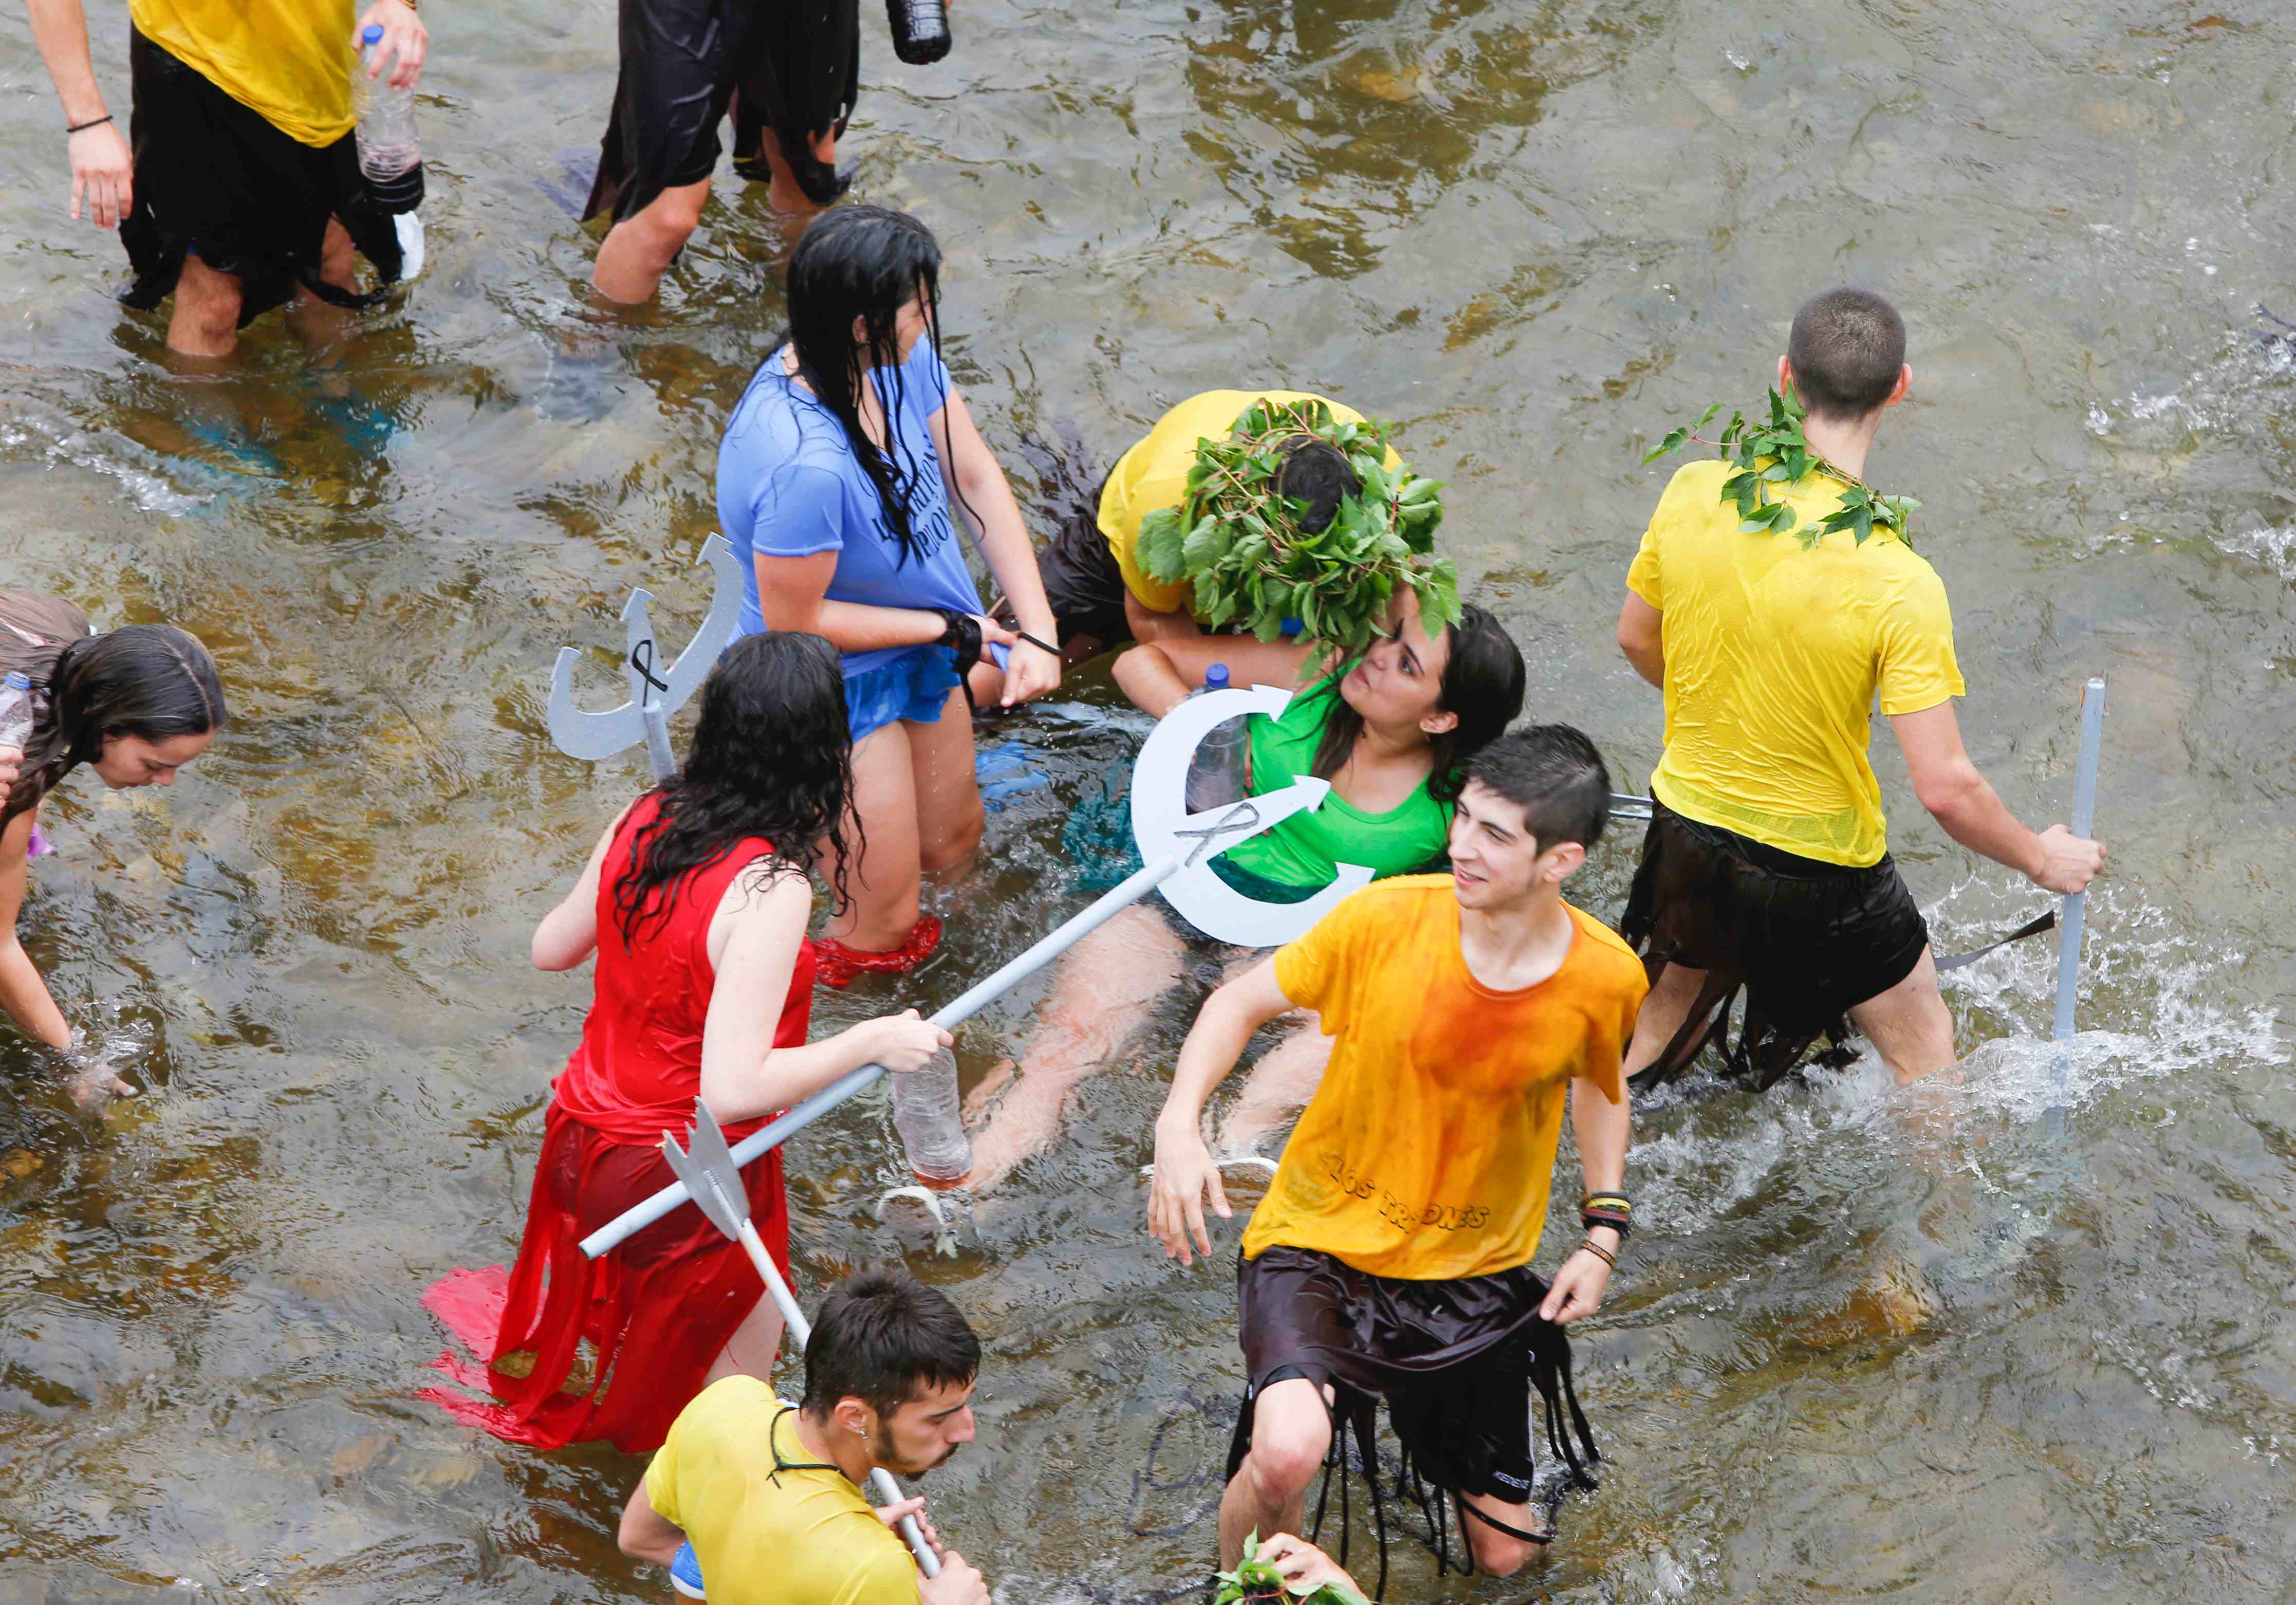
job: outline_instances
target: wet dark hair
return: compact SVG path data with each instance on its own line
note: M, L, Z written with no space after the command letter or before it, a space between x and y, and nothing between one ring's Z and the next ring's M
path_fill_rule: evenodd
M1430 795L1441 803L1456 800L1465 778L1462 771L1469 757L1502 732L1522 710L1527 677L1520 650L1494 616L1473 603L1464 604L1460 619L1447 629L1448 655L1438 690L1437 708L1457 716L1453 729L1430 737L1431 768L1427 784ZM1347 762L1365 725L1363 716L1345 701L1335 680L1331 688L1332 704L1310 771L1317 778L1331 780Z
M773 849L750 871L753 888L779 873L808 873L819 865L825 843L832 860L832 893L844 901L848 830L858 846L860 826L848 815L852 782L844 684L838 652L824 638L800 632L769 632L737 639L703 682L693 739L678 773L655 788L656 813L630 842L628 860L612 884L615 922L626 945L635 946L646 929L668 922L675 901L666 891L748 837L764 838Z
M1607 768L1595 745L1581 731L1565 725L1532 725L1495 740L1481 749L1468 764L1466 778L1524 809L1526 826L1540 853L1562 843L1577 842L1590 849L1600 840L1608 818L1611 787Z
M1890 302L1872 291L1843 285L1825 291L1803 303L1792 323L1787 355L1794 385L1808 414L1838 421L1860 420L1882 406L1897 382L1906 360L1906 339L1903 320Z
M834 1290L822 1306L804 1352L805 1380L802 1406L809 1415L824 1416L845 1396L857 1397L884 1419L929 1388L969 1385L979 1374L981 1353L977 1335L947 1296L906 1273L879 1271L858 1273Z
M1296 520L1301 529L1309 534L1320 533L1331 524L1343 499L1361 494L1362 482L1340 448L1310 436L1298 436L1284 443L1283 458L1277 472L1275 488L1282 497L1308 504Z
M34 807L71 768L100 758L106 738L127 735L155 742L179 736L209 734L226 724L228 713L215 662L202 644L187 632L165 625L134 625L101 635L80 636L63 644L45 675L25 671L46 684L45 707L25 742L22 772L9 793L0 822Z
M910 506L921 469L903 443L893 421L904 400L904 379L896 326L899 311L922 296L926 319L925 338L939 349L938 313L940 250L929 229L911 215L879 207L855 204L831 210L810 224L793 252L787 269L788 340L796 352L799 376L841 426L849 446L879 496L885 523L898 547L897 565L922 560ZM885 447L870 439L861 422L859 404L865 375L873 371L886 418ZM865 329L868 369L852 332L857 318Z

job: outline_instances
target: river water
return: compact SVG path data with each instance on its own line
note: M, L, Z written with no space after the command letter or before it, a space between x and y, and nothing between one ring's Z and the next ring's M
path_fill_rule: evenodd
M2047 1047L2051 955L2034 943L1956 979L1967 1070L1959 1090L1899 1095L1871 1063L1756 1098L1706 1084L1644 1106L1628 1179L1648 1222L1579 1357L1607 1475L1563 1511L1566 1542L1524 1579L1460 1583L1399 1544L1391 1599L2258 1601L2296 1588L2287 1494L2296 1447L2296 1110L2284 1005L2296 967L2281 880L2296 844L2296 363L2255 333L2259 299L2291 316L2285 17L2260 0L2043 7L1985 0L1738 6L1466 0L1148 0L1078 8L964 0L949 62L901 68L869 13L857 194L918 210L945 241L949 359L1005 460L1067 421L1106 462L1177 397L1263 381L1327 390L1403 425L1406 452L1451 487L1443 539L1525 645L1535 713L1587 726L1633 784L1657 755L1660 708L1610 643L1625 566L1664 474L1639 449L1710 400L1756 401L1799 299L1844 278L1881 287L1908 313L1916 394L1884 431L1869 477L1925 502L1915 528L1955 597L1972 752L2024 817L2062 817L2083 676L2112 681L2100 829L2115 857L2093 907L2082 1035L2063 1056ZM238 719L170 794L65 788L25 928L70 1013L152 1093L90 1126L8 1039L0 1054L0 1594L12 1601L578 1601L666 1598L612 1548L612 1519L642 1462L598 1447L542 1456L471 1433L410 1398L443 1336L415 1300L440 1271L512 1253L550 1078L577 1035L588 984L527 968L526 934L644 772L554 753L541 699L559 645L612 646L626 592L647 584L671 642L703 610L715 451L726 414L777 326L780 233L759 193L726 189L653 309L611 332L604 391L570 417L549 388L592 246L537 184L596 135L613 74L607 3L439 7L424 101L432 265L409 294L315 359L275 318L224 379L172 375L156 321L115 309L116 243L66 220L59 121L19 8L0 21L0 167L11 201L0 275L0 573L78 596L105 623L170 618L217 650ZM1169 1004L948 1258L914 1215L872 1217L892 1169L882 1105L851 1109L794 1145L793 1204L806 1286L900 1256L960 1299L987 1341L980 1444L931 1483L940 1522L1012 1601L1155 1598L1201 1574L1238 1365L1226 1265L1178 1273L1145 1242L1136 1170L1193 993ZM991 815L982 868L939 893L951 938L914 983L822 996L823 1024L953 994L1086 900L1058 841L1140 731L1097 672L1010 724L1054 782ZM1905 869L1948 948L2023 921L2043 900L1947 842L1914 805L1885 732L1877 750ZM969 1074L1017 1041L1039 987L961 1034ZM1632 856L1624 840L1598 850L1578 894L1615 917ZM95 57L124 115L125 20L104 5ZM584 695L618 700L601 651Z

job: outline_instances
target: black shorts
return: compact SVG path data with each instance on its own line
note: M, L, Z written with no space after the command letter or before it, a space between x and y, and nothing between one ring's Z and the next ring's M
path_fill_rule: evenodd
M1633 1078L1637 1086L1655 1085L1679 1076L1709 1042L1720 1044L1733 1071L1767 1087L1798 1064L1821 1036L1845 1040L1849 1010L1891 988L1913 971L1930 942L1925 921L1890 858L1853 869L1786 853L1711 824L1686 818L1656 805L1620 930L1642 955L1652 981L1668 962L1706 971L1706 983L1685 1025L1655 1061ZM1746 992L1746 1019L1735 1045L1726 1041L1732 1003L1742 986Z
M1353 1399L1385 1398L1407 1470L1431 1487L1518 1504L1530 1501L1536 1473L1530 1413L1534 1390L1546 1402L1547 1442L1578 1482L1593 1486L1585 1467L1600 1460L1570 1381L1570 1349L1564 1330L1538 1315L1549 1285L1526 1266L1478 1277L1423 1281L1385 1278L1356 1269L1326 1253L1278 1245L1238 1264L1240 1335L1249 1386L1231 1447L1227 1475L1234 1478L1250 1447L1256 1398L1265 1388L1294 1376L1336 1387L1335 1419L1347 1417ZM1562 1429L1558 1412L1568 1408L1578 1445Z
M398 278L403 262L395 226L370 201L351 134L323 148L306 146L142 34L130 31L134 203L119 231L135 275L119 299L138 310L154 308L174 291L187 254L241 282L241 325L291 299L299 285L338 305L362 306L377 298L350 295L319 280L327 222L338 217L387 285Z
M735 169L745 180L770 177L762 140L769 128L806 196L821 206L832 202L844 188L832 167L815 159L810 141L824 133L842 132L858 91L858 0L619 0L619 65L613 107L584 220L610 212L617 222L636 214L668 189L697 184L712 176L722 151L718 126L734 110Z

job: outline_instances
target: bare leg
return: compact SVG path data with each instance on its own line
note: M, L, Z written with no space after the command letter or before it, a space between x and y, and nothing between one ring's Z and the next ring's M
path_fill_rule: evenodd
M917 788L911 764L910 725L898 721L873 732L854 748L851 759L854 780L852 811L864 823L866 845L847 871L849 904L833 913L825 932L859 950L887 953L902 946L918 920L921 880Z
M1050 1144L1075 1087L1107 1063L1144 1021L1152 1004L1177 979L1184 945L1158 915L1136 907L1125 910L1079 941L1056 969L1053 987L1021 1047L1021 1068L987 1126L975 1134L969 1188L979 1193L995 1186L1020 1162Z
M918 827L920 862L922 870L941 872L964 864L977 848L984 825L984 810L978 789L972 717L962 687L949 692L938 724L907 724Z
M176 287L166 344L173 351L191 357L226 358L235 351L242 294L239 278L213 270L194 254L187 254Z
M640 211L615 225L601 246L594 268L593 283L598 295L611 303L633 307L653 299L660 281L698 225L711 186L706 178L697 184L666 189Z
M768 128L763 132L762 144L772 176L768 191L768 203L783 214L808 220L823 209L804 193L783 154L777 136ZM818 160L833 168L836 157L834 132L825 132L810 139L813 153Z
M1902 1086L1953 1066L1956 1062L1953 1019L1942 1001L1933 954L1926 949L1913 970L1897 985L1850 1010L1851 1021L1868 1038Z
M1214 662L1226 665L1233 686L1265 684L1290 687L1295 684L1312 648L1305 642L1262 643L1250 636L1198 635L1134 646L1118 658L1111 672L1117 684L1139 708L1160 718L1189 693L1203 685L1205 670Z
M299 338L316 347L341 340L351 325L349 312L326 302L306 289L299 289L288 312L289 322ZM356 250L348 233L338 218L330 217L323 242L320 279L328 285L348 292L357 290Z
M705 1386L734 1374L746 1375L769 1380L783 1331L783 1319L772 1298L761 1291L754 1306L712 1363L705 1380Z
M1305 1377L1292 1377L1267 1387L1256 1400L1250 1446L1243 1462L1224 1491L1218 1521L1221 1568L1233 1568L1240 1560L1243 1540L1255 1530L1264 1538L1279 1532L1301 1533L1304 1491L1321 1470L1332 1433L1328 1408L1316 1384Z
M1632 1039L1624 1060L1624 1073L1630 1077L1653 1063L1684 1023L1706 979L1706 971L1670 963L1665 966L1640 1007Z
M1254 1064L1239 1096L1224 1118L1215 1152L1218 1156L1257 1151L1263 1138L1305 1107L1318 1088L1331 1057L1332 1039L1312 1022L1300 1024Z
M1476 1564L1483 1570L1499 1576L1513 1576L1543 1549L1545 1545L1517 1539L1468 1515L1461 1519ZM1488 1495L1464 1495L1466 1503L1519 1531L1538 1533L1546 1529L1543 1515L1532 1503L1507 1503Z

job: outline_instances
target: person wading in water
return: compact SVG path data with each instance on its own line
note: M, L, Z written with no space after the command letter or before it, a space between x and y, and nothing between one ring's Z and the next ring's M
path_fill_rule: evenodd
M908 1011L808 1043L814 963L806 932L813 907L808 872L827 861L834 890L851 821L842 679L834 651L817 636L791 633L737 639L703 684L692 746L679 771L627 807L601 838L571 891L536 928L531 956L539 970L568 970L595 953L594 995L580 1043L555 1082L516 1267L449 1273L423 1300L488 1365L442 1356L434 1366L465 1388L493 1393L499 1405L436 1389L422 1396L503 1438L547 1447L607 1438L627 1452L656 1448L676 1414L707 1382L730 1375L767 1376L778 1349L782 1322L745 1253L693 1208L677 1210L594 1262L580 1254L579 1240L675 1180L658 1146L665 1130L685 1130L700 1095L737 1142L774 1114L865 1063L913 1072L949 1043L949 1034ZM790 1274L782 1155L775 1150L745 1169L751 1217L785 1277ZM570 1384L584 1344L592 1350L586 1380Z
M1680 468L1657 506L1629 571L1617 639L1636 672L1665 692L1666 747L1650 783L1657 805L1620 929L1643 954L1653 986L1628 1058L1629 1074L1658 1083L1680 1073L1724 1024L1741 986L1749 998L1733 1068L1767 1085L1848 1017L1904 1084L1955 1064L1954 1022L1941 998L1926 924L1889 855L1879 788L1867 757L1872 706L1890 720L1920 801L1954 839L2057 894L2083 891L2102 865L2103 849L2059 824L2037 834L2012 815L1965 753L1951 700L1964 692L1945 589L1936 572L1892 530L1828 533L1808 548L1792 533L1742 533L1738 506L1722 495L1728 463L1710 461ZM1904 323L1890 303L1866 290L1838 287L1812 299L1797 312L1776 381L1799 392L1815 463L1799 482L1772 487L1808 531L1828 516L1857 481L1883 414L1909 392Z
M58 596L0 588L0 674L22 673L31 682L38 712L21 748L0 747L0 1007L29 1036L61 1055L72 1051L74 1034L19 938L18 922L28 889L29 856L46 850L37 823L44 798L73 769L86 764L112 790L172 784L178 771L205 751L228 717L215 661L196 637L168 626L137 625L95 635L79 608ZM83 1108L135 1089L106 1068L77 1066L71 1091Z
M1323 1467L1337 1423L1354 1420L1367 1442L1370 1401L1383 1395L1410 1473L1452 1504L1475 1566L1511 1575L1554 1535L1534 1511L1529 1391L1546 1399L1551 1437L1578 1470L1554 1413L1568 1406L1588 1457L1594 1449L1570 1389L1566 1324L1596 1311L1632 1215L1620 1187L1630 1126L1620 1061L1646 985L1632 950L1599 921L1562 902L1560 888L1600 836L1609 804L1609 776L1593 743L1572 728L1548 725L1496 740L1472 759L1449 837L1451 875L1400 878L1358 890L1307 934L1212 995L1185 1044L1156 1132L1149 1229L1183 1265L1211 1249L1203 1212L1230 1213L1200 1121L1205 1100L1260 1027L1294 1007L1312 1011L1333 1042L1330 1066L1242 1240L1237 1281L1247 1385L1218 1519L1221 1564L1232 1567L1248 1534L1300 1530L1304 1489ZM1588 1234L1547 1283L1534 1273L1567 1096L1589 1192L1580 1212Z

